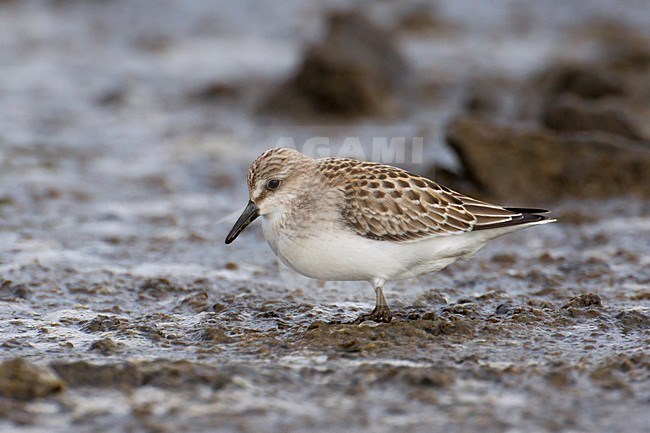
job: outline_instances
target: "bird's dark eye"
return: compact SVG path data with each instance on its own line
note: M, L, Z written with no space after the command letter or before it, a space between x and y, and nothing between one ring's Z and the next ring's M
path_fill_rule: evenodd
M280 181L275 179L274 179L267 181L267 189L272 190L276 190L280 185Z

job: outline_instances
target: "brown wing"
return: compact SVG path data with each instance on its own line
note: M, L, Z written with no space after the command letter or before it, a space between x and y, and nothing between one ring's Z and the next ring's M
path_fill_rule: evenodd
M331 178L340 178L339 186L345 193L345 204L341 211L346 222L360 235L378 240L409 241L424 239L430 237L457 234L481 228L488 228L495 224L502 225L521 217L521 213L510 211L502 207L486 203L464 196L421 176L415 175L394 167L379 164L346 159L330 158L320 162L321 169Z

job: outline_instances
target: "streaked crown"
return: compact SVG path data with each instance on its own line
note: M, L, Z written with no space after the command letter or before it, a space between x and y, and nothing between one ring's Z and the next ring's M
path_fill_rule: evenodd
M247 182L249 190L253 191L259 179L263 179L267 180L274 176L279 177L288 177L291 172L299 167L300 163L312 159L296 150L285 148L272 148L261 154L252 164L248 173Z

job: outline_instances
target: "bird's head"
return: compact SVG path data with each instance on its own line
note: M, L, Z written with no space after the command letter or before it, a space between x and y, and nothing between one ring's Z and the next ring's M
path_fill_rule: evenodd
M254 161L249 170L247 180L249 195L249 201L246 207L226 238L227 245L235 240L241 231L259 216L267 215L280 212L289 207L291 203L300 193L304 184L314 177L314 160L296 150L285 148L273 148L263 153Z

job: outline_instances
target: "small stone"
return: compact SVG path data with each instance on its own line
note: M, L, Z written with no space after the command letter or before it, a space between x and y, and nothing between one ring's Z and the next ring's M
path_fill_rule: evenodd
M98 315L89 322L82 327L82 331L90 333L98 332L102 332L114 330L119 329L120 325L123 325L123 323L119 318L111 316L103 315Z
M98 352L106 356L111 355L117 352L119 352L123 345L119 343L114 342L112 339L108 338L97 340L91 343L89 350L90 351Z
M650 329L650 317L646 315L639 311L631 310L626 310L628 311L623 311L616 315L616 319L618 319L623 328L630 329Z
M573 307L573 308L577 308L596 307L601 308L603 307L601 299L597 294L593 293L585 293L577 296L573 298L561 308L565 309Z
M505 315L512 311L513 307L512 304L506 303L505 304L501 304L497 306L495 313L497 315Z

